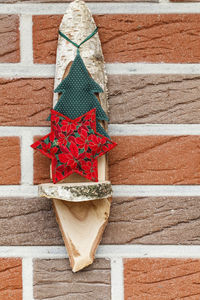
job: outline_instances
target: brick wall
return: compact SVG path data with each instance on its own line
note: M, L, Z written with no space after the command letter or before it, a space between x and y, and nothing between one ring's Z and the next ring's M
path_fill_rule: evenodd
M70 270L66 252L50 201L37 198L37 183L49 182L49 160L43 156L33 152L30 146L34 139L49 132L48 124L45 120L52 105L54 69L58 28L63 12L67 6L64 0L6 1L0 0L0 189L0 300L137 300L145 300L200 299L200 64L200 3L176 3L166 0L135 3L131 1L98 1L88 4L92 11L99 30L109 78L110 134L118 144L109 156L110 172L114 193L109 225L106 229L94 264L81 272L73 275Z

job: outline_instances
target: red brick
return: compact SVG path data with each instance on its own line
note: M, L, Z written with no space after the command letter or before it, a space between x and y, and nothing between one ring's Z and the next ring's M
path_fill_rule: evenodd
M152 75L110 75L108 79L109 101L109 111L110 123L119 124L145 123L166 124L172 123L177 124L196 124L200 123L199 112L200 106L200 102L198 97L200 92L200 76L195 74L191 75L171 75L156 74ZM9 126L49 126L50 124L46 119L52 106L53 90L53 79L47 78L28 78L8 79L0 78L0 125Z
M62 16L55 15L49 16L41 15L43 16L33 16L33 40L34 62L37 63L55 63L58 33L58 28L62 18Z
M0 300L22 300L22 264L21 259L13 258L0 258Z
M109 153L110 177L112 184L128 184L161 185L176 184L180 185L185 184L200 184L200 136L131 136L127 137L123 136L113 137L113 140L118 143L118 146ZM49 169L50 161L39 152L35 153L34 166L34 183L49 182Z
M53 79L40 78L28 79L23 78L17 79L5 79L1 78L0 81L0 125L9 126L48 126L50 123L46 120L48 116L49 112L52 107L53 89Z
M200 136L132 136L126 137L122 136L114 137L113 138L119 145L109 153L110 175L111 182L114 184L134 184L154 185L180 184L178 185L187 184L200 184Z
M41 3L64 3L71 2L71 0L33 0L30 2L35 3L33 2L38 3L38 2ZM112 0L112 2L158 2L158 0L122 0L124 1L118 0ZM0 3L5 3L3 2L10 3L27 2L31 1L29 0L0 0ZM101 2L103 1L101 0L85 0L85 2ZM110 0L104 0L103 2L110 2Z
M0 172L0 184L3 185L20 184L21 175L20 162L20 139L17 137L0 137L0 167L1 165Z
M42 154L38 151L34 150L34 184L38 184L48 182L50 182L50 166L51 160ZM34 142L40 138L43 136L35 136L34 138Z
M19 17L16 15L0 15L0 29L1 27L0 36L0 41L1 39L0 48L0 63L15 63L20 61L20 52L19 47L20 49L19 42Z
M200 299L200 260L196 259L176 259L154 258L144 258L142 259L138 258L136 259L126 259L124 262L124 280L125 300L170 300L177 299L196 300Z
M104 56L106 62L150 62L181 63L198 63L200 59L200 54L199 50L200 44L200 40L198 37L200 18L200 14L171 14L137 15L133 14L127 15L112 15L100 15L94 16L96 23L99 28L99 32L102 43ZM58 28L61 20L61 16L34 16L33 21L33 29L34 61L37 63L55 63L55 53L57 44Z
M172 2L200 2L200 0L169 0Z

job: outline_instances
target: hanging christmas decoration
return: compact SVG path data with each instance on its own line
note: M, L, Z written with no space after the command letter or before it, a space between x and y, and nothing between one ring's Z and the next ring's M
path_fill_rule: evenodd
M69 5L61 23L59 32L56 65L55 83L54 104L48 118L51 122L51 132L34 143L32 147L51 159L51 174L53 183L41 184L39 188L39 197L52 198L57 220L67 249L72 269L75 273L93 262L95 253L109 218L111 199L111 184L108 180L108 168L107 159L105 154L116 146L106 131L108 119L107 91L106 87L107 79L101 45L98 35L98 29L84 1L76 0Z

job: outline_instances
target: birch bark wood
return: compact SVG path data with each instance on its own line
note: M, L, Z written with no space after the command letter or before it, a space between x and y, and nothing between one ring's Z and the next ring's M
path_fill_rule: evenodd
M66 196L65 201L61 196L63 189L60 189L59 196L53 197L53 202L57 220L68 252L71 266L74 273L87 266L93 262L95 253L101 239L109 217L111 200L111 194L103 195L100 200L98 195L93 201L91 194L84 198L84 202L78 202L66 201L70 198ZM94 31L96 25L91 14L84 1L76 0L69 5L60 25L60 31L78 44ZM90 39L80 47L80 54L84 62L89 73L92 77L102 88L105 91L97 96L105 112L108 113L107 90L107 76L105 70L104 60L100 41L97 33ZM66 77L70 69L72 63L76 55L77 48L59 35L58 42L55 81L55 88ZM98 159L98 181L103 184L108 178L107 156L103 156ZM85 182L85 189L88 189L88 180L77 174L73 174L64 180L65 188L67 183L76 183L76 192L81 187L77 183ZM55 93L53 104L55 105L59 99L59 95ZM98 194L99 185L96 185L96 193ZM77 197L74 201L80 201L80 197Z

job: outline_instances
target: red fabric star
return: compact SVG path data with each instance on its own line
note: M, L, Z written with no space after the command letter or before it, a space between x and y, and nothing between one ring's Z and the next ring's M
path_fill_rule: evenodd
M73 120L56 111L51 110L51 132L47 135L43 137L38 141L31 145L31 147L39 151L52 160L52 178L54 183L64 179L73 173L77 173L93 181L98 181L98 169L97 158L103 155L117 145L106 137L96 132L96 109L92 109L92 110L81 116Z

